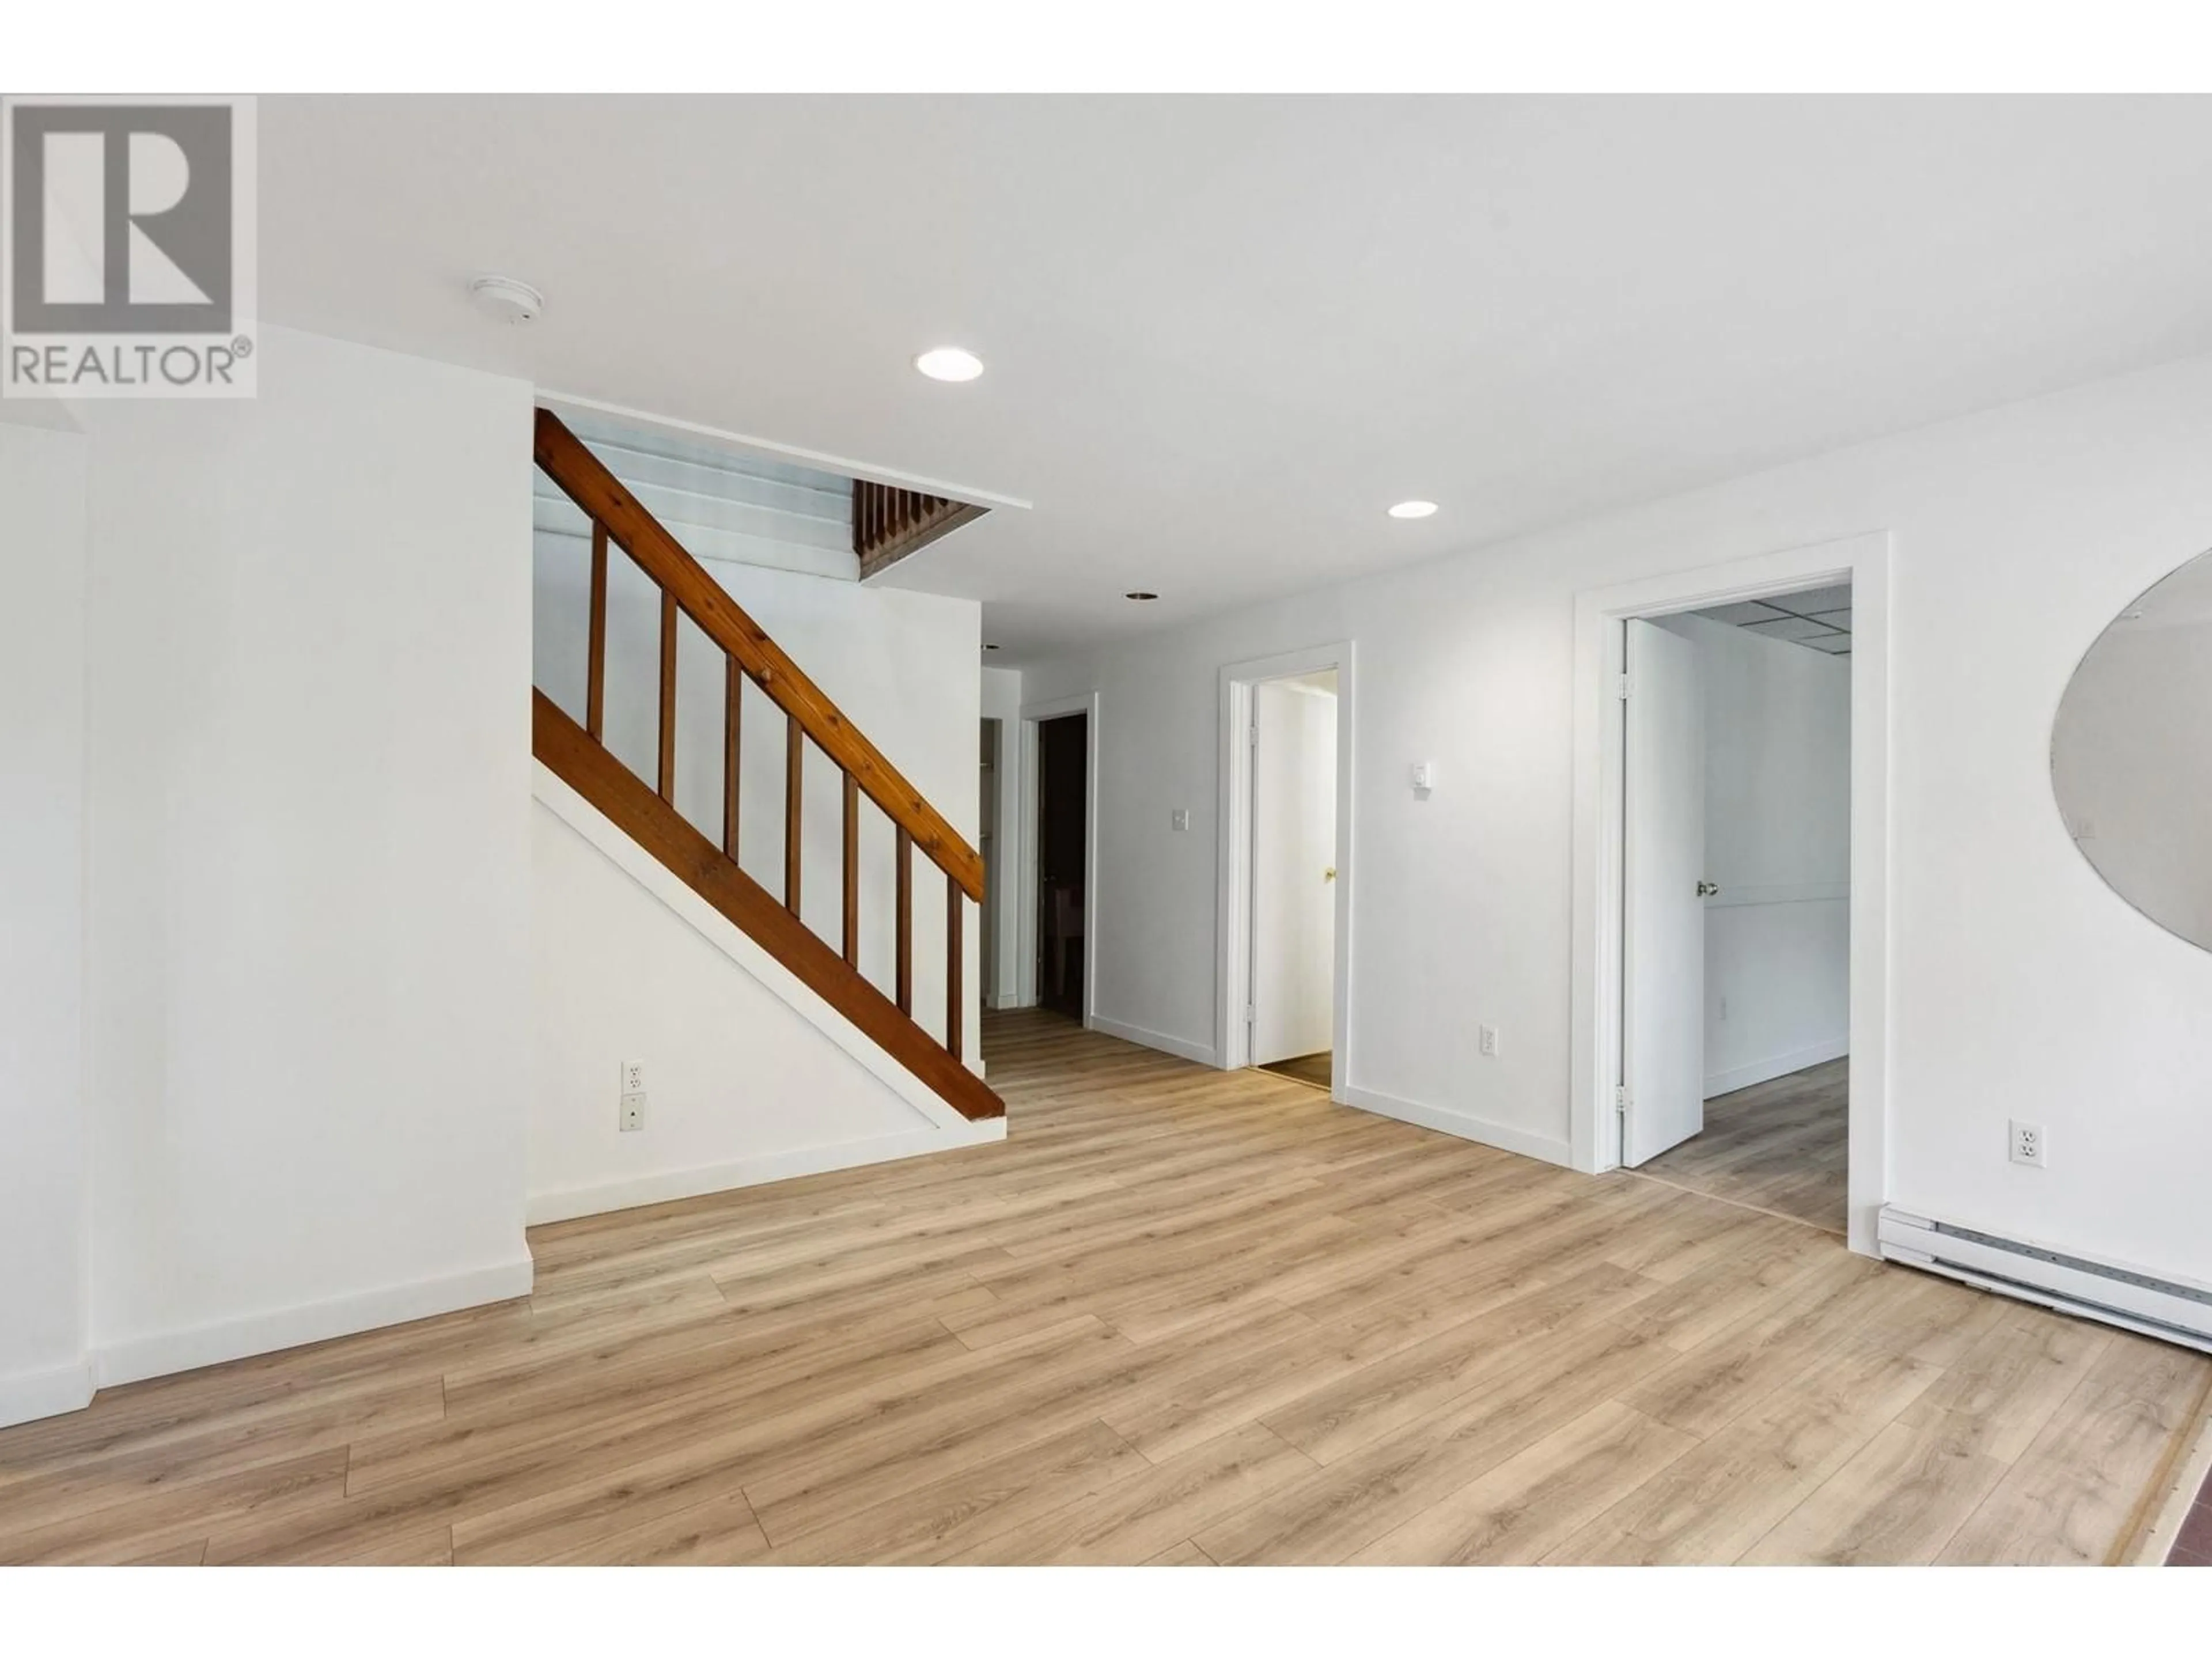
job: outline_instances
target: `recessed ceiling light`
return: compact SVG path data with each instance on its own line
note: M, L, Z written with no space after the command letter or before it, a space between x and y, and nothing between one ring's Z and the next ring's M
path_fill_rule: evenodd
M980 357L964 349L945 346L926 350L915 358L914 366L923 375L939 381L964 382L977 379L985 370Z
M518 325L530 322L544 309L544 295L532 285L510 277L487 274L473 280L469 287L471 296L478 305L503 321Z
M1158 593L1147 591L1132 591L1125 593L1124 598L1133 601L1146 602L1155 600L1158 598Z
M1422 500L1409 500L1395 504L1387 510L1389 517L1401 520L1413 520L1422 519L1433 515L1438 510L1436 502Z

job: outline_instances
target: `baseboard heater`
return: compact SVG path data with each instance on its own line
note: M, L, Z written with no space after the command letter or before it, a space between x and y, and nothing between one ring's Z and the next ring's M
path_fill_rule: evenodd
M2123 1266L2002 1237L1885 1205L1880 1213L1878 1239L1882 1258L1945 1275L1973 1285L2212 1353L2212 1289L2187 1281L2164 1279Z

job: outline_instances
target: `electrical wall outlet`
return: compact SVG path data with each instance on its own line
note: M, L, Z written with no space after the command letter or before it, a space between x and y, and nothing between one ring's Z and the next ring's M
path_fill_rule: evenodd
M1483 1024L1478 1027L1478 1041L1479 1053L1485 1057L1497 1058L1499 1053L1499 1036L1497 1027Z
M1187 808L1171 808L1170 827L1173 831L1188 831L1191 823L1190 810Z
M623 1061L621 1069L621 1091L625 1094L642 1092L646 1087L643 1061Z
M2047 1136L2043 1126L2014 1121L2009 1123L2010 1159L2014 1163L2040 1169L2047 1167L2049 1149Z
M624 1133L641 1131L645 1127L647 1097L643 1091L624 1092L621 1098L619 1119L619 1130Z

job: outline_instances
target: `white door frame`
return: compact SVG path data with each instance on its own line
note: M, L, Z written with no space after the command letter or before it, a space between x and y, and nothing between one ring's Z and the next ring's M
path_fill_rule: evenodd
M1101 912L1097 889L1100 753L1100 694L1095 691L1022 705L1019 710L1021 813L1017 897L1020 906L1018 925L1017 1003L1024 1008L1039 1005L1037 971L1039 887L1038 787L1038 726L1043 720L1078 713L1086 715L1085 788L1085 850L1082 1021L1086 1029L1096 1024L1097 928Z
M1217 974L1216 1055L1222 1069L1239 1070L1249 1064L1251 1034L1241 1014L1249 999L1250 875L1252 849L1250 747L1244 736L1252 726L1252 687L1261 682L1334 669L1338 676L1335 835L1337 848L1332 1000L1332 1099L1344 1102L1352 1073L1350 1027L1352 902L1356 878L1352 807L1355 775L1354 645L1343 641L1224 665L1219 672L1220 701L1217 871Z
M1618 693L1627 619L1696 610L1846 580L1853 586L1851 684L1848 1242L1855 1252L1877 1255L1876 1216L1889 1191L1887 1019L1888 694L1887 620L1891 536L1885 530L1584 592L1575 601L1571 1156L1574 1168L1592 1173L1619 1167L1620 1144L1614 1093L1621 1062L1623 708Z

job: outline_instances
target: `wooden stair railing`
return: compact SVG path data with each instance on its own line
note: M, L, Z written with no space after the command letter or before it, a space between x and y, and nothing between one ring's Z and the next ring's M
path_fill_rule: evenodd
M1004 1103L963 1061L962 965L963 903L984 896L983 862L965 841L556 415L538 410L533 447L536 463L592 522L586 718L581 726L543 692L533 689L533 749L536 757L965 1118L1003 1117ZM642 780L604 744L609 544L624 552L659 592L659 732L654 780ZM718 844L675 808L678 614L690 617L725 656L722 836ZM775 896L738 865L741 691L748 678L786 714L784 893ZM842 880L844 904L840 950L801 921L801 785L805 749L810 741L842 773ZM888 997L860 971L859 883L860 800L865 794L896 827L896 994ZM913 854L917 851L945 875L946 898L945 1036L941 1042L913 1017Z
M981 516L988 509L946 497L855 479L854 483L852 509L853 544L863 580L872 577L949 532Z

